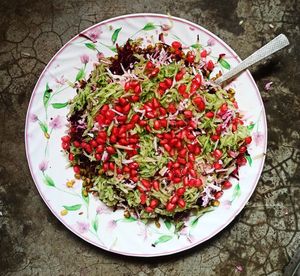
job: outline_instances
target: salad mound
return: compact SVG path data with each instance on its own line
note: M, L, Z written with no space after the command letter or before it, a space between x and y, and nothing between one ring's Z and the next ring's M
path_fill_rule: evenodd
M246 165L247 145L251 143L251 138L240 114L233 89L224 89L213 82L221 73L211 77L215 64L207 58L207 50L184 51L180 42L175 41L170 45L161 42L143 48L140 40L128 40L124 46L117 48L118 52L116 56L108 58L101 57L87 80L76 82L77 94L71 102L68 117L69 124L68 135L62 137L62 146L77 177L82 179L82 192L85 197L91 192L109 207L124 208L126 217L133 215L142 219L156 219L163 216L174 220L187 216L192 212L200 212L206 207L219 205L218 199L222 196L223 190L231 187L230 177L238 177L239 166Z

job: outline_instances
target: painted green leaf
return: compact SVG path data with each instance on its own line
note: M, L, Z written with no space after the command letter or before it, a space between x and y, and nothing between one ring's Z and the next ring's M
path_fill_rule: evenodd
M41 129L44 133L47 133L48 131L48 127L46 123L39 121L39 125Z
M82 79L85 75L84 69L82 67L78 72L76 76L76 81L78 81Z
M245 157L247 160L250 166L252 166L253 161L250 155L246 155Z
M231 67L230 65L225 59L221 58L222 59L218 59L220 60L218 61L222 67L229 70Z
M82 199L84 200L87 205L89 205L89 195L85 196L84 195L83 193L84 189L82 189Z
M199 216L197 217L191 221L191 222L190 226L194 228L194 226L195 228L197 224L200 217Z
M192 228L196 227L197 224L200 217L201 217L206 213L210 212L214 210L215 209L211 207L207 207L199 211L197 217L192 220L190 224L190 225Z
M113 43L114 44L115 44L117 40L119 34L122 29L122 27L117 29L116 29L112 35L111 39Z
M191 47L195 49L200 49L203 47L198 43L194 44L193 44L189 47Z
M92 226L96 233L97 233L98 229L98 218L97 215L92 223Z
M159 237L153 244L154 245L156 245L160 243L164 243L172 239L173 237L174 236L167 235L163 235Z
M93 43L85 43L85 46L90 49L95 50L96 50L96 45Z
M44 177L44 182L47 186L54 187L55 187L55 184L52 178L49 176L45 174Z
M251 131L252 129L253 131L253 129L255 125L256 124L251 124L247 126L247 129Z
M66 103L52 103L52 107L56 109L60 109L66 107L68 104L68 102L64 102Z
M133 217L128 217L130 218L125 218L120 221L124 222L132 222L137 221L137 219Z
M45 108L46 106L47 108L48 104L50 98L51 92L52 91L49 87L48 83L47 82L46 86L43 96L43 102Z
M170 229L172 226L171 222L168 220L164 220L164 225L165 223L166 228L170 230Z
M113 46L111 46L108 48L112 51L117 53L117 48Z
M144 26L142 30L147 31L156 29L155 25L151 22L148 23Z
M77 205L73 205L69 206L63 205L64 208L69 211L76 211L80 209L82 205L83 204L75 204Z
M237 197L239 197L241 193L241 191L240 187L239 182L235 187L233 191L232 200L230 201L234 201Z

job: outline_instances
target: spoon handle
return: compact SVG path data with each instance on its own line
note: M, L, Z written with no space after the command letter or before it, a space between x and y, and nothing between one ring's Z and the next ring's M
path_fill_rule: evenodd
M289 41L287 38L284 34L280 34L268 43L262 47L252 54L231 70L226 73L217 79L215 81L216 84L220 85L227 80L230 79L246 69L255 63L265 58L279 50L289 45Z

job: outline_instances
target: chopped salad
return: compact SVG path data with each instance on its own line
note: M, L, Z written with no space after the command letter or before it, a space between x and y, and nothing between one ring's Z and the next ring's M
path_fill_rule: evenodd
M207 56L206 50L184 51L180 42L175 41L170 45L160 42L143 48L140 40L129 40L122 46L117 48L118 52L116 56L107 58L101 57L87 80L81 80L76 83L77 95L72 99L68 116L69 125L68 134L62 138L62 146L75 173L75 177L82 179L82 196L92 193L108 206L115 208L124 208L126 217L133 216L146 220L167 217L175 222L194 212L200 212L206 207L219 205L218 199L222 196L223 190L231 187L230 177L238 177L239 167L246 164L247 148L252 139L240 113L233 88L224 89L213 82L221 73L211 77L215 65Z

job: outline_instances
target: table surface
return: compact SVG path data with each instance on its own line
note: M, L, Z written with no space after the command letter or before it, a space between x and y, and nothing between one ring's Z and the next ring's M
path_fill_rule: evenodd
M299 24L300 3L294 0L246 1L239 0L217 1L202 1L188 0L175 3L166 0L154 1L133 1L129 0L117 1L85 1L67 0L32 1L2 0L0 4L0 177L0 265L3 275L188 275L281 275L300 244L300 169L300 142L299 51L296 50L300 43ZM149 259L130 258L108 253L84 242L69 231L53 216L40 197L33 183L26 161L24 143L24 126L27 107L34 85L45 66L58 49L77 33L97 22L119 15L140 12L169 13L195 22L216 34L226 42L243 58L280 33L284 33L290 38L291 46L251 70L261 92L265 105L268 123L268 150L264 171L254 194L245 208L227 228L209 241L186 252L172 256ZM264 86L269 81L273 82L272 90L265 91Z

